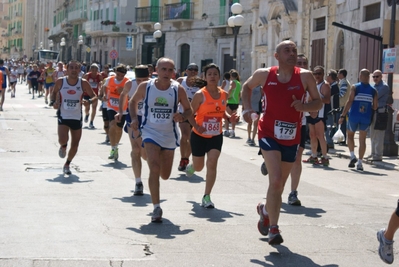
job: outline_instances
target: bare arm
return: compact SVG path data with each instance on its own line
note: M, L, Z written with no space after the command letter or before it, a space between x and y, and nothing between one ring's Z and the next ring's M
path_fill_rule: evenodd
M50 106L53 106L54 109L58 109L60 104L58 100L57 95L58 95L62 85L62 79L55 81L55 85L52 92L50 96Z
M192 114L192 110L191 105L188 99L186 91L181 85L179 85L178 90L179 102L181 105L183 109L183 113L175 113L173 116L174 120L177 122L181 122L188 118Z
M269 73L269 69L262 68L255 71L253 75L244 83L242 91L242 101L243 105L246 109L243 112L243 116L246 122L250 123L252 122L250 114L254 111L251 108L251 102L252 90L256 87L260 85L263 86L265 83L267 79Z
M325 83L324 83L321 88L320 91L322 95L321 99L324 104L329 104L331 100L331 88L329 84Z
M201 126L203 125L198 125L195 120L193 114L195 114L203 102L203 95L201 91L197 91L194 95L192 101L191 100L192 113L188 118L189 123L191 124L194 129L195 129L200 133L202 133L206 131L206 129Z
M139 102L140 102L144 99L145 95L146 87L148 82L142 82L138 87L132 98L129 101L129 111L131 119L131 126L132 130L137 130L138 128L138 118L137 120L138 106Z
M127 101L127 97L131 88L133 82L129 81L127 82L126 82L120 95L119 100L119 114L123 114L124 111L123 108L125 104L125 101Z
M301 78L303 85L305 89L309 94L310 97L308 102L303 104L302 100L297 100L294 96L293 99L293 103L290 105L293 107L298 111L304 112L305 111L310 112L314 112L320 110L323 104L321 100L320 95L317 89L316 82L311 72L303 69L301 69Z

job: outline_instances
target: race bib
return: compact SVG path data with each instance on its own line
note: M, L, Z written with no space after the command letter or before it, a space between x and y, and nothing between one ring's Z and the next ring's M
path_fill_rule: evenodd
M89 83L91 87L92 88L96 89L98 85L96 82L89 82Z
M284 122L282 121L276 120L274 124L274 135L277 139L282 140L291 140L295 139L296 135L297 127L297 123Z
M172 109L162 108L151 108L150 120L152 123L163 124L167 124L171 122L172 120Z
M211 117L205 116L202 125L206 130L207 131L203 133L205 134L208 135L214 135L212 136L219 135L221 132L221 119L223 118L217 117Z
M64 109L67 110L75 110L79 108L79 102L81 101L77 100L64 99L63 104Z
M110 105L115 107L119 107L119 98L110 98Z

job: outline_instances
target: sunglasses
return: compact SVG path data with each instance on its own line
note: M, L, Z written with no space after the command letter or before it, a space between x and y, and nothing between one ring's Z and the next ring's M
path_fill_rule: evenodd
M377 75L379 76L372 76L372 78L379 78L381 76Z
M313 72L313 75L323 75L323 73L319 72Z
M187 70L192 71L198 71L198 69L196 68L190 68Z

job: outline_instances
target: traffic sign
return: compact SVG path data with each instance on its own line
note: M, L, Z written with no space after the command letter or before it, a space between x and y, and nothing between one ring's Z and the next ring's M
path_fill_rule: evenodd
M111 50L109 53L109 57L112 59L117 59L118 57L118 52L115 50Z
M396 48L389 48L383 50L383 69L382 71L384 74L389 73L394 73L395 69L396 55Z
M133 50L133 37L131 36L127 36L126 39L126 50Z
M90 53L91 49L90 47L87 47L86 50L87 53Z

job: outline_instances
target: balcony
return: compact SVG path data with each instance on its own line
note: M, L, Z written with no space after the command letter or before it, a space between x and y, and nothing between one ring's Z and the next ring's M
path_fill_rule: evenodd
M6 20L10 20L10 17L8 16L4 16L3 19Z
M107 27L105 27L103 31L104 35L109 36L123 36L134 35L135 33L134 28L135 30L135 27L131 25L126 25L126 23L118 23L115 25L111 25Z
M88 17L87 16L87 12L83 10L76 10L68 13L68 21L73 24L79 24L84 22L87 21Z
M2 32L1 37L8 37L11 36L7 33L3 33Z
M60 23L58 24L54 27L51 28L49 32L49 37L47 38L51 39L55 39L61 36L62 35L68 34L63 30L61 26L63 25Z
M194 3L176 3L174 4L166 4L164 10L164 20L166 20L172 22L175 27L188 26L183 24L192 23L194 19Z
M61 27L64 31L71 32L72 32L73 28L73 25L68 21L69 22L65 22L61 23Z
M161 22L162 20L161 16L162 14L162 7L156 6L150 6L148 7L137 7L135 11L135 24L139 26L143 26L146 30L148 30L152 29L153 24L157 22Z
M22 17L22 12L15 12L15 17Z
M22 30L20 29L16 30L12 33L16 35L22 34Z
M101 21L97 20L93 21L86 21L84 29L87 35L88 34L89 34L93 36L100 35L102 35L104 30L110 28L111 30L112 26L113 25L103 25L102 26Z

